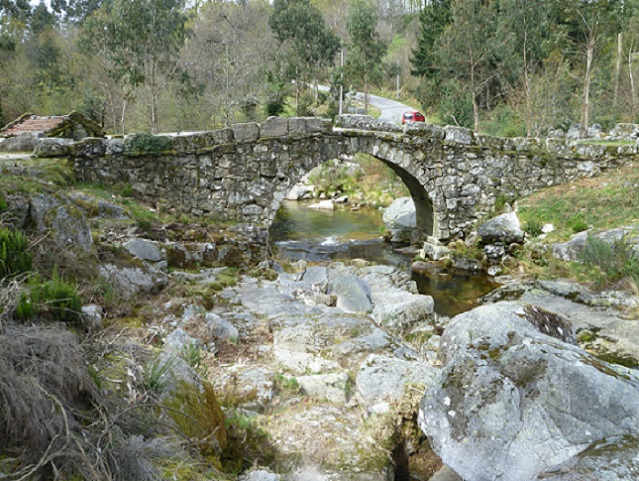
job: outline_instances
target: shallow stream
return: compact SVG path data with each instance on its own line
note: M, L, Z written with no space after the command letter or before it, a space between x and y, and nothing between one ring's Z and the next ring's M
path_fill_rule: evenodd
M285 200L271 229L271 236L278 256L290 260L305 260L313 262L350 260L358 258L377 263L397 266L410 270L412 258L394 251L393 247L384 241L382 237L385 228L380 211L370 208L363 208L354 212L349 208L338 207L333 211L310 209L307 203ZM413 272L412 277L416 282L420 293L432 296L435 302L435 311L442 315L452 316L470 309L478 305L478 298L497 287L485 274L460 271L441 268L422 273Z

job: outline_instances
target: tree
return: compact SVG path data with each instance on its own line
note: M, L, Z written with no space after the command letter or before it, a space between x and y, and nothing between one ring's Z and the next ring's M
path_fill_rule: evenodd
M478 98L480 94L490 81L496 76L496 71L492 62L501 46L496 36L496 16L489 2L474 0L456 0L452 5L452 21L441 37L438 46L438 61L444 70L444 75L461 83L471 97L473 109L473 122L475 131L479 129L479 107Z
M598 57L611 37L615 37L618 30L618 24L616 20L621 13L625 0L570 0L563 3L563 15L568 36L574 47L573 56L575 60L582 63L583 72L580 117L580 137L586 137L590 119L591 82Z
M295 57L289 65L293 77L297 85L299 80L305 81L311 79L315 87L315 96L317 96L317 84L319 74L322 68L330 65L340 47L340 40L326 25L323 17L319 9L310 4L310 0L274 0L272 13L269 18L269 25L275 37L280 44L288 44Z
M166 90L170 81L178 72L178 56L186 37L186 16L183 0L113 0L88 17L84 25L82 43L86 52L100 52L107 58L109 75L121 79L121 85L131 88L123 97L122 122L123 129L127 102L131 97L133 91L143 86L146 90L150 129L154 134L158 130L158 103L161 96Z
M435 77L439 71L437 64L436 47L441 36L445 29L452 20L451 4L451 0L433 0L424 7L419 16L420 26L420 33L416 49L412 50L411 63L413 67L411 73L416 76L430 79Z
M553 126L548 123L558 118L557 109L561 103L558 98L562 89L561 85L565 76L565 66L562 58L555 55L550 59L551 54L560 52L565 39L554 18L557 2L548 0L542 5L524 0L502 0L500 6L500 22L499 29L501 37L511 39L505 46L505 53L499 65L500 76L511 86L509 96L513 105L525 121L528 136L539 136L543 130Z
M350 38L349 49L345 68L348 77L356 87L361 88L365 95L365 111L368 111L368 94L370 86L379 84L383 79L384 74L382 59L387 49L386 45L380 40L376 30L378 19L375 6L365 0L355 0L351 5L347 19L347 28Z
M203 100L209 115L221 113L224 123L228 125L236 121L236 115L242 103L248 105L252 100L261 98L265 89L264 84L265 73L270 54L275 48L268 24L269 3L265 0L254 0L246 3L224 2L209 3L203 6L198 17L193 26L193 36L183 56L184 67L203 88Z

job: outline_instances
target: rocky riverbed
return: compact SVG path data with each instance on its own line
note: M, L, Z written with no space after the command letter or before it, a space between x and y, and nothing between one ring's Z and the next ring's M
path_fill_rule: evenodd
M418 479L439 481L634 480L639 476L637 453L639 434L639 379L634 368L639 362L638 296L618 291L597 292L566 281L520 281L514 276L500 279L507 284L484 298L484 305L449 319L435 314L432 297L418 293L407 272L358 260L310 265L300 260L284 267L273 261L256 262L252 248L227 231L174 224L144 230L127 209L84 192L58 193L44 191L8 195L3 223L29 231L45 260L54 260L108 290L92 299L88 284L82 320L60 338L62 329L45 316L31 324L7 317L13 306L8 302L0 327L0 346L9 346L11 340L35 338L34 328L44 343L61 341L42 351L44 373L55 366L51 352L73 346L73 362L82 376L79 389L57 392L55 426L65 427L60 411L73 421L65 436L85 444L82 453L98 445L94 460L106 452L105 463L139 473L139 479L197 479L377 481ZM485 258L475 264L507 264L511 244L523 239L524 235L503 241L486 230ZM78 393L90 397L102 417L86 424L74 418L76 410L66 410L66 396L79 404ZM556 246L557 254L579 249L579 238L566 249ZM435 245L433 250L446 257L449 247ZM5 284L1 293L8 298L13 286ZM7 462L0 462L0 474L6 472ZM82 349L74 331L84 338Z

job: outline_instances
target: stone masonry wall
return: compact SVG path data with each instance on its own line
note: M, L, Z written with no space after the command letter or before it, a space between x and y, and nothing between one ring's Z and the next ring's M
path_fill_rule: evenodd
M637 145L616 146L587 144L553 139L507 139L474 134L471 130L455 127L440 127L427 124L409 124L402 128L393 124L376 122L368 116L341 116L335 128L329 121L312 118L271 118L262 123L239 124L226 129L190 134L158 136L129 136L123 139L88 139L75 143L61 143L54 139L40 139L35 153L41 156L69 155L73 160L79 180L110 185L131 184L135 194L152 202L192 214L264 228L270 226L287 191L309 171L326 160L359 152L370 154L390 166L404 180L416 202L418 222L426 234L445 240L468 232L478 220L492 212L499 195L512 200L549 186L596 175L639 158Z

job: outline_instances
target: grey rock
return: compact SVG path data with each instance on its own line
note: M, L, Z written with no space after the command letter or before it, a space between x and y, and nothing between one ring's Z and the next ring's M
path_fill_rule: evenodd
M303 393L311 396L317 399L337 403L343 403L347 401L347 391L349 383L348 375L345 371L340 373L334 373L315 375L300 376L296 378Z
M100 276L112 285L118 294L125 299L130 299L139 294L155 294L162 290L168 283L168 279L167 275L159 270L147 265L140 267L123 267L111 264L106 264L99 267Z
M639 255L639 227L634 226L612 229L595 233L588 231L581 232L572 236L570 240L564 243L556 243L551 245L552 254L559 259L566 261L575 261L579 260L590 236L611 246L613 246L618 243L623 242Z
M564 243L555 243L551 245L551 249L554 256L560 260L569 261L577 260L585 245L588 236L588 232L581 232L572 236L570 240Z
M102 327L103 314L103 310L101 306L96 304L88 304L82 306L82 315L85 325L91 328L98 328Z
M261 470L256 470L246 474L239 477L240 481L280 481L280 477L273 473L267 471Z
M337 296L336 306L341 309L347 312L372 312L373 306L371 299L372 294L370 288L367 283L358 277L353 275L347 274L335 278L330 281L328 288L328 294Z
M64 196L57 196L45 194L40 194L31 198L30 205L30 216L33 224L38 232L49 232L56 243L62 247L67 248L78 249L87 253L93 250L93 241L88 223L82 211L74 204L72 200Z
M444 465L441 469L430 478L429 481L465 481L448 466Z
M271 369L263 366L245 365L237 364L224 369L214 370L213 382L217 392L222 393L240 404L242 408L252 411L262 412L269 406L273 399L275 390L274 375Z
M300 279L310 284L311 286L316 287L321 291L325 291L328 285L328 272L326 267L318 266L310 266L305 269Z
M260 135L260 128L259 124L255 123L246 123L244 124L235 124L231 126L234 136L235 141L240 142L249 142L254 141L258 139Z
M286 199L295 201L312 198L313 193L314 191L314 187L301 184L297 184L292 187L286 195Z
M277 137L286 136L288 133L288 118L283 118L271 116L266 121L261 124L261 138L273 137Z
M130 254L139 259L152 262L160 262L163 258L162 253L156 242L140 238L133 238L122 245Z
M521 229L519 220L515 212L512 212L500 215L480 225L477 232L485 244L497 243L500 242L508 244L513 243L522 243L524 239L524 233Z
M447 247L429 242L424 242L420 255L422 258L426 258L434 260L440 260L449 257L451 251Z
M415 294L396 288L389 288L388 290L373 297L375 306L371 315L380 325L392 332L400 333L416 324L432 320L434 309L434 301L432 297L427 295Z
M224 339L237 340L239 337L239 331L232 323L216 314L212 312L208 312L205 316L205 325L207 332L219 339Z
M421 388L429 386L434 380L437 370L431 366L420 361L409 361L383 355L370 354L362 364L356 378L356 386L359 399L366 406L376 412L382 412L388 409L390 403L399 399L403 396L404 386L409 383L419 384Z
M639 124L627 123L620 123L615 126L610 132L609 134L611 138L616 139L627 141L636 141L639 136Z
M70 146L75 142L71 139L59 138L50 138L44 137L42 138L38 138L35 144L34 156L45 158L48 157L60 157L68 155Z
M14 137L4 138L0 147L0 151L5 152L19 152L32 153L36 148L38 141L37 135L27 134L23 134Z
M193 348L202 348L202 342L192 337L181 328L177 328L164 338L164 346L166 352L179 354L181 352L186 349Z
M444 127L445 135L445 140L451 142L467 145L473 144L474 138L474 134L472 130L466 128L447 125Z
M538 476L535 480L554 481L579 481L586 480L609 481L634 481L639 479L639 439L635 436L614 436L591 444L588 448L549 471Z
M576 347L541 333L529 322L523 305L519 303L500 303L477 308L454 318L442 336L442 351L446 365L428 389L420 406L419 424L444 462L469 481L519 481L531 479L569 459L596 441L615 435L637 434L639 430L639 379L631 370L603 362Z
M383 216L383 220L387 227L392 232L393 242L409 241L412 233L417 227L415 208L413 199L409 197L395 199L392 204L384 210Z
M472 271L481 271L483 267L480 261L463 257L452 257L453 265L456 269Z

